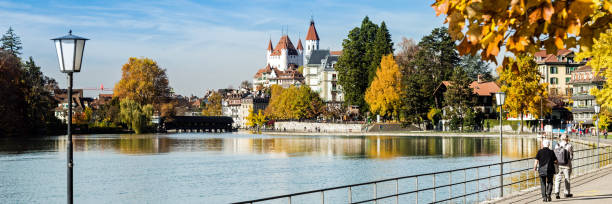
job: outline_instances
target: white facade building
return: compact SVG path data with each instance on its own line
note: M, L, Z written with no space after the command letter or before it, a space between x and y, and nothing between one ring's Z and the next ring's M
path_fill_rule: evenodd
M304 82L314 91L318 93L323 101L327 103L339 103L344 101L344 97L342 93L340 85L338 83L338 73L335 69L340 52L331 52L328 50L315 50L312 51L304 68Z

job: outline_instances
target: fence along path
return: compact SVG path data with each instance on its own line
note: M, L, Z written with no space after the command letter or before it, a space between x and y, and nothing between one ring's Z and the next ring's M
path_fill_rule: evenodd
M259 199L239 202L238 203L359 203L470 203L488 201L500 201L499 194L500 190L499 181L500 177L499 172L500 163L489 164L465 168L393 178L361 183L301 192ZM510 198L537 190L540 184L539 178L533 168L533 157L523 159L503 162L503 191L504 198ZM588 148L574 151L573 170L572 176L575 177L591 173L596 170L610 166L612 150L610 146L595 148Z

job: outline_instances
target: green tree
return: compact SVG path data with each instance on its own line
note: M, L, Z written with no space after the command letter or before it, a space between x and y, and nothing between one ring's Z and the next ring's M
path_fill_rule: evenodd
M508 111L511 117L521 117L521 126L518 132L522 132L523 128L523 116L530 113L536 118L544 114L540 112L540 103L542 99L548 98L547 87L547 83L540 83L541 75L539 71L532 55L528 54L521 54L516 57L516 59L509 58L503 59L509 61L502 63L507 66L501 66L497 69L500 74L500 81L502 85L501 90L506 93L505 105L503 106L505 111ZM550 108L546 107L542 110L545 112L550 112Z
M464 124L464 118L468 112L473 113L473 110L470 112L474 104L475 98L473 94L473 90L470 86L472 80L468 77L466 72L460 67L456 67L452 75L450 80L451 84L447 88L447 90L444 94L444 104L447 109L448 116L456 118L459 122L459 124Z
M222 95L217 92L211 92L213 93L208 96L208 101L202 109L202 115L207 116L221 116L222 114Z
M473 55L469 54L467 55L461 56L459 64L459 66L463 68L465 71L468 77L473 81L478 79L478 75L481 75L481 79L485 81L493 81L493 77L489 69L489 63L486 63L488 62L482 60L479 55Z
M36 65L31 56L23 66L23 70L21 79L24 86L23 93L24 91L26 106L26 116L30 119L26 121L28 127L36 134L44 134L47 130L48 123L56 123L60 121L54 116L54 108L56 108L58 102L52 97L51 90L47 89L51 83L55 83L53 79L47 77L40 71L40 67Z
M20 65L20 59L8 51L0 50L0 120L0 136L13 136L26 134L26 130L28 130L26 123L27 118L26 114L26 109L25 96L22 90L25 88L21 80L23 74Z
M371 54L371 65L369 66L368 79L370 85L376 76L378 68L380 67L381 60L383 56L393 53L394 49L393 48L393 43L389 32L384 21L383 21L376 31L376 35L371 47L373 51Z
M136 134L140 134L144 132L146 128L150 126L151 118L153 111L153 106L150 104L142 105L135 101L130 99L124 99L120 101L120 114L122 122L126 124L129 129L134 130Z
M368 89L367 88L365 99L373 113L381 115L384 117L391 117L395 119L398 119L401 102L400 98L403 94L401 92L401 76L399 67L393 58L393 55L389 54L382 58L379 69L376 73L376 77Z
M12 54L17 56L21 55L21 49L22 49L20 37L15 34L13 29L11 28L13 27L9 27L9 28L5 34L0 39L1 44L0 48L7 51Z
M403 109L403 114L410 123L420 123L425 119L430 107L441 108L443 104L440 98L435 98L432 93L438 85L444 80L448 80L452 74L454 67L458 66L459 58L454 43L448 34L446 28L442 27L432 30L431 34L423 37L416 48L412 46L407 47L411 53L406 53L409 57L409 62L403 62L405 68L403 68L403 84L405 96L402 97ZM415 54L410 54L416 52Z
M159 111L159 106L163 103L167 101L170 95L170 90L168 79L166 74L166 70L159 67L156 62L148 58L139 58L131 57L127 63L122 66L122 79L114 86L114 95L120 98L121 100L126 99L131 99L142 105L147 104L153 104Z
M343 40L343 53L339 58L336 69L339 73L338 82L343 88L346 104L359 106L362 113L368 110L364 98L365 92L376 75L376 71L383 55L389 54L393 52L393 46L390 35L384 23L382 28L371 22L367 16L362 21L361 27L357 27L349 31L347 38Z

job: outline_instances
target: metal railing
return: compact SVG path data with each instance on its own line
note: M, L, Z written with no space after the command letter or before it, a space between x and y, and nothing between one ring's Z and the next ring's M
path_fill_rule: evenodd
M490 164L430 173L399 177L367 182L308 191L239 202L238 203L291 203L299 200L300 197L307 197L307 203L314 203L313 198L321 203L375 203L379 202L412 203L453 203L457 202L470 203L491 200L499 197L499 175L491 172L499 172L500 163ZM532 188L539 188L539 175L533 169L534 157L503 162L503 177L504 181L503 190L505 196L512 195L525 190L535 190ZM612 146L600 147L601 151L597 155L597 148L575 150L572 162L572 177L576 177L611 164ZM361 199L357 197L364 197L364 190L369 188L365 193L371 195Z

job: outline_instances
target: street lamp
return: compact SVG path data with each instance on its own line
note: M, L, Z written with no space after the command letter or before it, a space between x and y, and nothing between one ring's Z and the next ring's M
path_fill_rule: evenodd
M597 150L598 166L599 168L600 162L600 156L599 151L600 147L599 140L600 142L598 126L599 115L598 115L600 111L600 106L596 104L597 105L593 105L596 116L595 126L596 128L597 146Z
M495 95L497 107L498 105L500 109L500 118L499 116L500 124L500 140L499 144L500 164L500 197L503 197L503 156L502 152L503 134L503 127L502 120L503 110L503 106L505 102L505 96L506 98L505 92L496 92Z
M73 35L71 29L68 35L52 39L55 44L61 72L68 74L68 100L69 104L68 107L67 130L67 194L67 201L69 204L73 203L73 158L72 135L71 129L72 117L72 98L73 72L80 72L82 62L85 43L88 39Z

